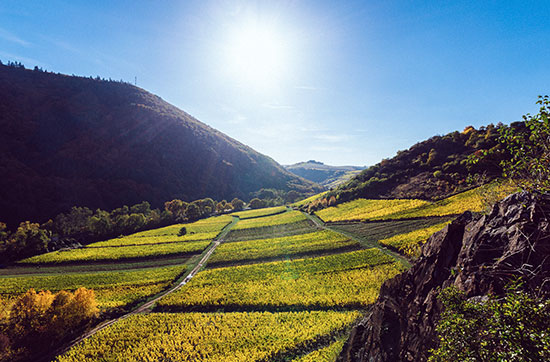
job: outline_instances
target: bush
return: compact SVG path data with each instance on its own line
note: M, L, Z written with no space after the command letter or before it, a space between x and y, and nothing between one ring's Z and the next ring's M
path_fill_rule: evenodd
M187 234L187 232L186 227L182 227L179 231L177 235L179 236L183 236Z
M550 111L550 100L548 96L540 96L537 102L540 106L540 110L538 114L534 116L528 114L523 116L525 125L519 124L513 124L509 127L502 127L499 129L500 135L500 140L505 146L507 150L511 155L511 159L502 161L501 166L503 167L504 175L512 180L520 187L524 190L550 192L550 123L549 119Z
M490 295L484 300L476 301L467 299L464 293L453 287L445 288L438 297L445 307L436 328L438 335L439 347L431 351L430 361L550 361L550 301L543 298L534 296L522 291L520 283L513 283L507 289L505 296L500 299Z

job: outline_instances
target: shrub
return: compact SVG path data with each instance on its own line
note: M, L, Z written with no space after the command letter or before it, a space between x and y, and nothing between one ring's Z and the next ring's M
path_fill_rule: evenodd
M507 289L505 296L500 299L494 296L487 296L485 300L477 301L467 299L464 293L453 287L445 288L438 297L445 307L436 328L438 335L439 347L431 351L430 361L550 361L550 301L522 291L520 283L513 283Z

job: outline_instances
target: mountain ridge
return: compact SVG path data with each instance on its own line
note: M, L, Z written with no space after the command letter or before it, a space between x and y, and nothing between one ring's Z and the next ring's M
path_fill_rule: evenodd
M333 188L347 181L366 167L362 166L351 166L347 165L343 166L335 166L327 165L322 162L311 160L304 162L300 162L290 165L283 165L287 170L299 176L322 185L328 189Z
M186 201L206 197L220 199L249 198L249 194L262 188L269 188L310 193L320 190L319 186L288 172L271 158L262 154L203 123L157 96L130 84L57 74L8 66L0 66L0 125L4 131L0 137L0 149L2 153L1 173L5 175L0 182L0 219L12 223L27 220L43 221L76 205L106 209L148 201L155 207L176 197Z

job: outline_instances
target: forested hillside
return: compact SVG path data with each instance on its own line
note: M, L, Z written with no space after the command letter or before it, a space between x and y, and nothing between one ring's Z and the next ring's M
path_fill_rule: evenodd
M488 182L503 173L499 161L510 158L507 152L499 141L499 129L506 126L500 124L496 126L490 125L476 129L470 126L466 128L461 132L456 131L442 136L436 136L416 144L404 151L398 151L396 156L390 159L384 159L379 163L363 171L346 183L335 190L323 195L327 204L334 195L334 201L339 203L359 198L405 198L431 200L438 200L469 188ZM511 127L519 128L523 127L523 123L513 123ZM474 158L478 162L471 162Z
M174 198L187 201L208 197L220 200L237 197L247 200L251 192L264 188L304 193L319 190L318 186L288 172L276 162L203 123L145 90L126 83L62 75L44 72L36 68L33 72L22 67L1 65L0 70L0 178L0 220L7 222L11 227L23 220L44 221L75 206L108 209L149 201L154 208Z

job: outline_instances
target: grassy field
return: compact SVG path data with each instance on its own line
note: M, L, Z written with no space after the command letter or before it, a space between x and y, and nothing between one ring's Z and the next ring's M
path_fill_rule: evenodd
M315 254L338 251L339 250L348 250L361 247L358 243L340 234L327 230L304 234L300 234L276 238L242 241L223 244L217 248L213 256L209 259L208 266L230 264L236 264L275 258L290 257L307 254Z
M121 321L86 340L55 360L59 362L102 361L182 361L223 362L264 361L303 354L316 345L339 335L361 316L357 311L337 312L304 311L300 312L272 313L267 312L247 313L187 313L135 315Z

